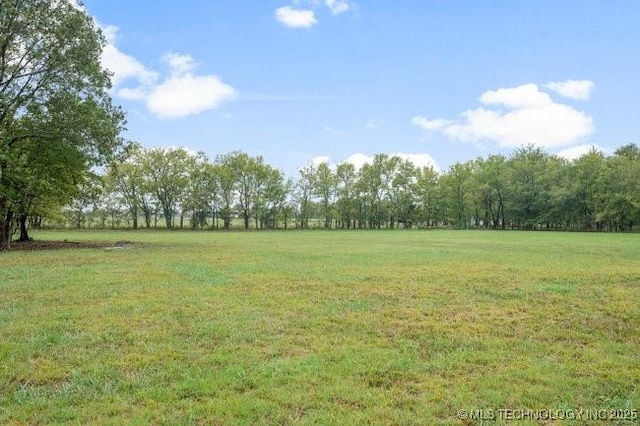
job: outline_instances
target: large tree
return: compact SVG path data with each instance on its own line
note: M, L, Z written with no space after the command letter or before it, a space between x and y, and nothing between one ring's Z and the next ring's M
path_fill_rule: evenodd
M559 174L559 178L551 193L552 201L550 210L547 214L555 224L559 224L564 228L573 228L586 230L602 228L601 222L596 219L600 206L599 202L602 198L603 190L601 179L606 167L605 157L603 153L594 150L570 162L563 164Z
M401 223L407 228L411 228L416 219L417 195L417 183L419 171L414 164L407 160L403 160L398 162L394 173L389 197L391 205L390 213L391 213L389 224L390 228L394 229L394 222Z
M297 217L298 215L297 225L301 228L308 228L312 210L312 201L314 189L314 177L316 168L311 162L304 167L298 170L298 177L296 182L294 198L298 207L297 208Z
M331 228L333 219L334 201L336 192L337 180L336 176L326 162L322 162L315 167L312 179L313 194L318 202L320 215L323 219L324 228Z
M471 197L473 193L473 186L471 170L471 163L456 163L450 167L447 173L438 180L442 205L445 215L445 219L447 223L452 223L457 229L469 228L472 215L471 208Z
M46 194L33 194L39 183L55 182L58 201L71 198L92 166L102 163L121 143L119 135L123 121L122 111L112 106L107 91L110 85L108 73L101 67L100 60L104 39L91 18L72 0L1 0L0 5L0 250L8 248L16 215L25 215L34 205L32 200L46 200ZM35 168L39 166L37 159L46 158L47 167L34 173Z
M174 225L174 216L186 197L186 193L195 169L201 166L205 161L204 155L200 153L192 153L183 148L154 148L145 151L143 159L143 168L147 189L153 193L159 202L163 212L166 228L171 229Z
M557 157L552 157L539 147L527 146L517 150L509 161L509 171L506 177L509 184L507 208L507 214L510 218L512 227L523 229L534 229L540 224L549 220L548 214L551 210L551 201L552 189L557 180L561 162Z
M605 170L603 172L599 183L603 188L600 198L598 220L606 223L610 230L621 231L632 231L640 221L640 148L633 143L619 148L615 151L614 155L608 158Z
M230 211L230 202L233 197L238 202L238 210L243 219L244 228L248 229L252 216L256 221L256 227L259 227L260 215L264 210L267 203L265 199L275 186L282 185L283 181L281 173L265 163L262 156L252 157L241 151L235 151L223 156L219 156L216 162L218 166L216 171L219 181L221 195L226 206L225 210ZM225 228L228 228L228 223L225 217Z
M507 161L505 157L501 155L490 155L487 159L479 158L473 162L474 177L476 181L475 190L475 206L478 211L476 215L477 225L481 225L487 228L492 227L495 229L505 229L506 225L504 213L505 209L505 196L508 183L506 176L507 170Z
M267 164L262 164L258 167L257 174L257 187L254 204L256 227L261 229L265 227L273 228L277 227L277 220L281 209L286 200L286 187L283 173Z
M233 213L233 207L237 197L236 188L236 175L232 167L231 161L232 157L231 154L217 156L212 172L215 182L215 186L218 190L221 203L220 208L220 215L223 220L223 225L224 229L229 230L231 226L231 221Z
M440 201L438 187L438 174L430 165L417 170L417 178L414 190L417 201L417 216L422 224L422 226L434 226L442 217L442 202Z
M126 207L129 212L133 228L138 229L138 217L141 212L145 219L146 228L150 228L151 224L151 216L152 210L150 197L153 195L147 190L148 186L145 180L143 159L145 151L140 145L131 145L128 150L126 157L119 161L112 162L109 167L105 176L105 185L107 190L115 194L117 200Z
M390 157L385 154L376 154L373 159L373 163L365 163L358 173L358 181L357 185L361 198L361 209L359 221L361 222L366 221L370 229L377 228L381 228L383 222L387 214L390 190L396 167L400 160L398 157Z
M358 202L355 198L355 188L357 180L357 175L355 167L352 163L347 162L339 163L336 169L336 191L337 197L336 206L338 219L342 228L348 228L355 227L355 219L357 211L357 206Z
M209 217L215 218L217 210L218 192L218 183L216 178L214 165L204 161L205 157L201 157L199 161L195 162L190 172L190 176L184 199L182 205L182 212L190 212L191 218L191 227L194 229L198 227L203 228L207 226Z

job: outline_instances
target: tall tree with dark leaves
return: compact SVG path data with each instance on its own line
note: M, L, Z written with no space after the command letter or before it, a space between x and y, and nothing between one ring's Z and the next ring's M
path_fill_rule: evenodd
M607 159L605 169L601 177L602 192L600 198L600 208L597 215L598 219L605 223L610 230L619 231L632 231L640 222L640 148L634 143L618 148L613 155Z
M74 0L2 0L0 4L0 251L9 247L16 216L30 213L34 200L48 200L47 194L34 194L33 188L55 187L57 199L69 201L82 184L92 166L101 164L124 143L119 136L124 120L121 110L113 106L107 92L110 85L109 74L100 66L100 55L105 42L94 22ZM46 163L46 167L40 168L39 159Z

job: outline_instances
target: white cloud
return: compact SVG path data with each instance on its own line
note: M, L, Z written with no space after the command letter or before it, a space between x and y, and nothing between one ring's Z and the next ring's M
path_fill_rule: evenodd
M171 70L171 74L180 76L188 73L192 71L195 67L195 63L192 57L188 55L171 52L164 55L162 59L168 64Z
M284 7L281 7L276 10L276 19L284 25L293 28L309 28L317 23L314 12L311 10L304 10L294 9L288 6Z
M571 161L578 159L583 156L589 153L593 150L602 151L597 145L580 145L565 149L556 153L557 156L565 159Z
M235 98L236 92L232 87L224 83L216 75L197 76L187 72L183 74L175 74L151 90L146 100L148 109L160 118L179 118L217 108L221 103Z
M103 66L113 73L113 81L116 95L124 99L135 101L144 101L149 111L159 118L163 119L184 117L217 108L221 103L234 99L236 95L235 89L224 82L216 75L195 75L196 63L190 55L171 52L164 55L161 59L168 65L169 75L161 80L160 74L147 68L135 58L120 51L116 46L118 28L114 26L100 26L107 42L101 58ZM132 82L134 86L117 87Z
M330 156L326 155L328 156L317 156L311 159L309 163L310 166L316 167L323 163L330 164Z
M396 156L404 160L411 162L414 166L422 168L423 167L429 167L433 168L437 172L439 172L440 168L434 159L430 155L426 154L414 154L400 153L396 153L391 156Z
M347 1L341 0L326 0L325 2L326 6L330 9L333 14L336 15L348 11L350 7Z
M396 156L403 160L407 160L417 167L432 167L435 171L439 171L440 169L436 161L428 154L412 154L399 152L397 153L389 154L390 157ZM366 164L372 164L374 160L374 156L370 156L362 153L356 153L351 155L341 162L340 163L352 163L357 170L361 169Z
M372 164L374 157L361 153L356 153L351 155L339 163L348 163L353 164L356 170L360 170L365 164Z
M480 100L483 104L490 105L502 105L510 109L543 107L552 104L553 102L549 95L539 91L537 85L533 84L526 84L515 88L503 88L493 91L487 91L481 96Z
M119 29L117 26L113 25L103 25L99 23L96 21L94 21L102 33L106 40L108 44L115 44L117 36Z
M481 107L467 111L462 114L463 119L457 122L449 122L443 119L430 120L424 117L415 117L411 122L427 131L438 131L453 140L472 142L493 141L504 147L514 147L530 144L546 148L558 148L570 145L593 132L593 119L585 113L579 111L568 105L554 102L548 94L541 92L536 84L528 84L514 88L504 88L484 93L480 98L481 102L491 108Z
M466 119L465 123L451 125L445 128L445 134L452 139L470 142L476 142L486 139L495 141L504 147L515 147L531 143L538 146L549 148L566 146L593 132L592 118L564 104L552 104L547 106L538 108L523 108L505 113L481 108L469 111L463 114Z
M172 77L155 87L149 94L146 101L150 111L160 118L177 118L195 114L208 110L217 108L224 101L232 100L235 96L235 90L230 86L225 84L216 76L202 76L186 75L179 77Z
M551 82L544 85L544 87L549 89L565 97L577 100L588 100L592 91L595 87L594 82L587 80L569 80L562 82Z
M421 116L417 116L412 119L412 123L417 126L424 130L428 131L439 130L443 128L452 123L452 121L448 120L441 119L429 120Z
M113 86L116 86L128 80L135 80L137 84L148 85L155 83L158 77L158 73L150 70L135 58L120 51L115 44L117 36L118 28L114 26L102 26L101 29L107 40L107 43L103 50L101 57L101 62L102 66L113 74L112 79Z
M137 101L144 100L148 95L144 88L140 87L136 88L123 88L117 91L118 96L128 100L132 100Z

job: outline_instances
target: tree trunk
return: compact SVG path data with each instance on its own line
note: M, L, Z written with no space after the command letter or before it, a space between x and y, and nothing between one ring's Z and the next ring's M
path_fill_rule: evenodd
M167 229L171 229L173 226L173 213L171 209L164 207L163 206L163 211L165 220L165 224Z
M28 215L26 214L21 214L19 219L20 229L20 234L19 241L23 242L28 241L32 240L31 239L28 234L27 223Z
M0 192L0 251L8 250L11 242L11 225L12 217L7 198ZM4 186L7 183L6 178L7 160L3 159L0 163L0 187Z
M132 222L133 230L138 229L138 211L137 207L135 207L131 210Z
M243 213L244 221L244 228L245 230L249 229L249 215L247 213Z
M194 230L200 225L200 229L202 229L201 221L199 220L198 216L198 212L194 209L191 213L191 220L190 218L191 229Z
M75 212L75 227L76 229L80 229L82 228L82 224L83 214L82 209L79 209L79 210Z
M10 247L12 232L13 212L9 209L3 206L1 206L5 208L0 209L0 217L5 220L0 225L0 251L8 250Z
M145 221L145 225L147 229L150 229L151 227L151 212L149 208L147 207L143 207L143 213Z

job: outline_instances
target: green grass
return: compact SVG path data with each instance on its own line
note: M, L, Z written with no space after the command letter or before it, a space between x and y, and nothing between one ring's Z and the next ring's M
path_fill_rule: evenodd
M133 241L145 243L126 250L87 249L0 253L0 424L475 424L480 422L457 418L458 410L539 409L640 409L640 235L608 234L445 231L215 232L37 232L35 239Z

